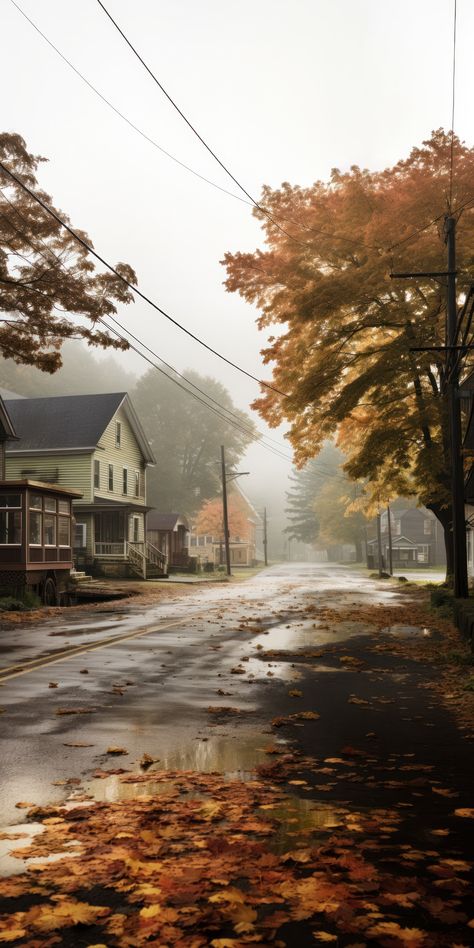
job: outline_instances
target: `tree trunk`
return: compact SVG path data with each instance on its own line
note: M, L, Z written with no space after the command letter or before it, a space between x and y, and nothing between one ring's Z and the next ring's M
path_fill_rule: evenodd
M454 552L452 522L452 511L450 506L446 507L434 503L426 505L435 515L439 521L443 529L446 557L446 577L445 582L449 587L453 587L454 569Z

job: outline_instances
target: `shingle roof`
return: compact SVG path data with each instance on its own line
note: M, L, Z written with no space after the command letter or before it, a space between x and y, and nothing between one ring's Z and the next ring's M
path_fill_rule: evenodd
M7 453L58 449L91 448L96 446L109 422L120 406L126 395L122 392L90 395L54 396L30 398L5 399L7 409L19 439L7 449Z
M153 509L147 516L147 529L155 530L172 531L175 529L179 520L188 530L189 528L188 521L184 516L177 513L161 513Z

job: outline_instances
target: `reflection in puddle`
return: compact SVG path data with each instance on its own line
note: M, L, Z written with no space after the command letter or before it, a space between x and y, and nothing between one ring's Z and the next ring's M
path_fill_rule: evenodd
M326 623L322 623L317 620L307 620L297 625L280 624L273 627L252 641L255 646L261 645L266 650L289 649L296 646L301 647L317 647L345 640L351 637L369 634L368 624L363 622L347 620L338 622L337 625L328 628Z
M432 637L432 632L429 628L400 624L395 624L381 629L382 633L404 637L420 636L423 637Z
M283 750L289 743L283 739L277 739L257 733L247 732L242 740L232 739L226 734L216 734L206 740L200 739L162 756L151 772L176 771L198 771L206 773L222 773L226 778L245 780L254 778L255 767L269 760L264 748L270 743L281 745ZM127 782L120 781L120 775L113 774L109 777L92 779L84 784L84 792L97 801L113 802L167 792L167 786L160 782L130 783L131 774L127 774Z
M37 856L26 858L10 855L12 851L18 851L29 847L36 836L43 832L46 828L41 823L34 822L12 825L3 828L2 831L12 836L18 834L20 838L16 839L0 839L0 876L7 877L20 874L30 867L40 863L49 863L58 861L63 858L77 855L69 850L79 844L75 841L71 841L65 844L69 851L56 853L46 856Z
M341 824L340 816L345 810L331 807L330 805L317 803L294 796L288 795L269 814L267 810L261 813L262 817L268 816L279 821L273 836L268 839L269 846L275 853L283 853L301 846L305 841L304 837L309 837L318 830L328 830Z

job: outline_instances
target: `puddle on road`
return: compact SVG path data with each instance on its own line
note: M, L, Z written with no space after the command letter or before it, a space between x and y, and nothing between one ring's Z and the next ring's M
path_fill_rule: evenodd
M335 625L328 628L326 623L322 623L318 620L310 619L298 624L292 623L291 626L287 623L274 626L252 640L254 646L260 645L266 650L290 649L292 647L319 647L348 639L352 637L371 634L367 623L348 620L339 622Z
M14 839L0 839L0 877L7 877L20 874L29 868L38 864L56 862L63 858L77 855L70 849L79 844L75 840L65 843L65 851L56 853L46 856L37 856L26 858L10 855L11 851L20 851L28 847L40 833L44 832L46 826L37 822L23 823L2 828L2 832L13 835L17 834L22 838Z
M238 779L243 780L254 779L256 766L268 761L268 756L265 752L266 746L278 744L284 750L290 743L282 738L274 739L272 735L246 732L244 739L232 739L225 733L216 734L207 739L198 739L178 750L163 755L148 773L168 771L197 771L205 773L221 773L228 779ZM84 783L83 791L97 801L108 802L115 802L132 799L136 797L147 796L151 793L163 793L165 785L161 782L130 783L131 773L127 775L127 782L122 781L119 775L113 774L105 778L94 778Z
M413 636L424 637L432 637L433 633L429 628L400 624L394 624L390 626L382 628L381 632L385 634L395 635L403 638L404 637L408 638Z

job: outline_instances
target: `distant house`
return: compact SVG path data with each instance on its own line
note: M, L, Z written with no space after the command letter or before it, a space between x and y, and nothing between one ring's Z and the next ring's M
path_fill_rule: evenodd
M153 510L147 515L147 539L165 555L170 569L188 569L190 558L189 551L189 537L190 527L187 518L176 513L163 513Z
M5 399L8 413L18 434L18 441L8 443L6 451L6 471L8 479L32 479L80 491L83 497L74 501L73 508L75 520L74 548L76 563L102 574L121 575L133 574L142 576L166 572L165 557L147 543L145 525L146 512L146 468L155 461L148 441L128 395L124 392L89 395Z
M261 537L262 519L236 480L229 491L229 498L232 497L241 515L239 519L244 525L241 534L233 533L231 524L229 541L231 565L250 567L263 559L264 555L259 542ZM201 562L214 564L215 566L224 564L225 558L223 535L222 529L207 533L199 532L193 526L190 536L190 547L189 551L191 556L198 556Z
M392 506L391 512L392 556L393 568L404 569L423 566L444 565L445 561L444 536L441 526L433 513L425 508L398 509ZM389 557L388 513L384 511L381 515L381 539L383 567L388 569ZM376 535L367 541L367 564L369 568L378 568L378 542ZM372 525L372 534L376 526Z

